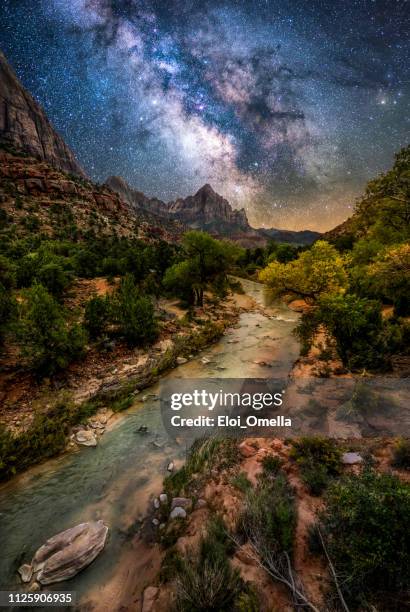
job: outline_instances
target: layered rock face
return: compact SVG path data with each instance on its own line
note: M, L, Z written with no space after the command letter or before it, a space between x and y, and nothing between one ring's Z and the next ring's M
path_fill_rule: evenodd
M0 51L0 142L6 143L17 150L21 150L39 159L47 161L54 168L83 177L87 176L70 149L55 131L40 106L23 87L9 65L4 55Z

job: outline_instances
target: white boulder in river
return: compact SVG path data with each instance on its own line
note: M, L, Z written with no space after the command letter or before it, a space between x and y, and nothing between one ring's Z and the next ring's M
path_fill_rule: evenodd
M48 539L44 545L39 548L35 554L32 561L33 573L37 573L36 579L40 584L45 585L70 579L94 560L104 547L108 530L107 526L101 520L79 524Z

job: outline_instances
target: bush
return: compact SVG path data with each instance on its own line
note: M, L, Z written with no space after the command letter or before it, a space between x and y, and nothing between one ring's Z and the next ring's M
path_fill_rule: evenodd
M410 532L408 528L410 521L410 485L390 475L384 474L380 475L373 471L367 470L361 475L347 477L332 484L327 492L326 509L320 518L320 523L328 551L336 570L337 575L344 577L341 586L348 603L354 608L367 609L374 605L379 609L394 609L388 605L379 607L380 602L388 600L390 596L397 602L410 586Z
M68 326L64 318L64 312L62 308L41 284L35 284L32 288L26 291L23 302L20 308L20 314L16 329L16 334L24 356L28 358L33 368L41 375L52 375L58 370L64 368L72 361L81 356L87 339L85 331L81 326L77 325Z
M98 338L104 331L110 315L110 304L108 299L98 296L96 296L87 301L85 308L84 319L84 324L92 339Z
M319 437L304 437L297 440L292 440L292 447L290 455L300 465L302 481L307 485L309 492L313 495L320 495L330 482L330 478L339 475L341 471L341 451L333 440Z
M39 281L50 293L56 297L60 297L70 281L70 276L62 267L59 263L50 262L42 266L38 272L37 277Z
M157 325L154 314L154 308L150 299L146 296L142 296L137 288L131 275L126 275L122 281L119 289L112 300L112 306L114 317L119 326L120 331L128 343L133 346L147 343L153 341L157 334Z
M274 553L280 555L285 552L292 556L296 521L296 511L293 492L288 483L284 474L280 474L273 480L261 479L257 487L249 491L246 497L245 510L241 520L243 530L246 536L258 544L258 551L261 555Z
M7 291L5 287L0 283L0 344L2 343L4 335L8 328L15 315L16 311L16 303L10 291Z
M291 441L292 447L289 455L296 460L299 465L312 464L324 466L329 474L334 475L340 474L341 470L341 459L342 451L338 447L334 440L316 436L318 437L304 437Z
M410 439L400 439L396 444L393 457L392 466L403 469L410 470Z
M277 475L282 465L282 460L276 456L268 455L263 458L262 463L263 471L265 475Z
M321 465L312 465L303 465L302 472L302 479L308 488L311 495L317 496L321 495L328 485L330 481L329 474L325 466Z
M221 531L221 522L217 521L219 525L210 525L207 536L201 540L197 555L191 554L180 566L176 581L177 609L185 612L218 611L222 612L232 610L234 602L243 589L243 582L237 569L232 569L229 561L226 536L221 538L218 536L225 533L223 526Z

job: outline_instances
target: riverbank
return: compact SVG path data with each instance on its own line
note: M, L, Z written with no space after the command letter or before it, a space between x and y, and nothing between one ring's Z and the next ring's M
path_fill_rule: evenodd
M53 399L47 380L42 387L33 388L33 398L26 402L30 408L29 413L18 417L18 429L13 410L3 413L2 423L6 427L2 433L2 466L0 470L0 480L6 480L42 460L73 449L79 444L94 446L116 414L129 407L138 393L156 382L163 374L194 357L197 353L220 338L228 327L236 323L240 313L255 306L253 300L247 296L233 293L225 300L212 303L194 312L187 321L187 312L182 310L173 302L166 304L162 301L162 309L175 314L174 322L163 329L160 339L147 351L136 350L121 366L118 362L122 354L112 354L111 368L97 379L94 372L84 365L82 375L66 375L66 386L54 393Z

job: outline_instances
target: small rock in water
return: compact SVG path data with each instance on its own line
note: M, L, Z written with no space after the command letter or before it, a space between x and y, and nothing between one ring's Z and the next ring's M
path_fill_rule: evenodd
M184 508L176 506L170 513L170 518L171 520L177 518L186 518L187 514Z
M174 462L172 461L168 463L167 469L170 473L171 472L174 470Z
M97 446L97 440L94 433L92 431L86 430L79 430L75 435L75 440L78 444L86 446L93 447Z
M160 503L165 505L166 504L168 503L168 495L165 493L161 493L159 497L159 499Z
M348 452L343 454L342 459L342 463L346 465L352 465L356 464L364 462L363 461L363 459L359 453L355 452Z
M142 425L137 429L137 433L147 433L148 431L148 427L144 425Z
M26 583L30 582L31 579L33 574L33 569L31 565L27 564L23 564L18 570L18 572L20 575L22 582Z
M187 363L188 360L185 358L181 356L178 356L176 359L176 363L179 365L183 365L183 364Z
M160 500L157 498L155 498L153 502L154 508L157 509L160 507Z

